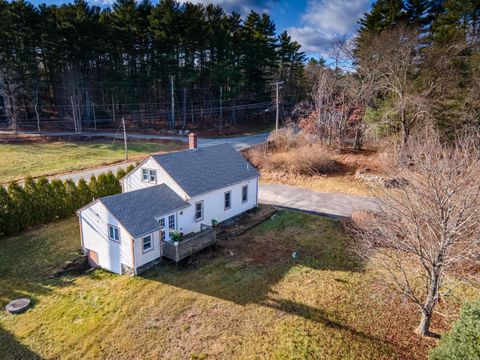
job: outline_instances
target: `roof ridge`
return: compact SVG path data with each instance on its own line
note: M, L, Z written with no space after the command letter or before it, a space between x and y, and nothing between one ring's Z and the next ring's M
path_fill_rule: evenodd
M159 184L151 185L146 187L129 191L115 194L99 197L95 200L101 200L107 198L117 197L122 195L127 194L137 193L143 191L150 190L153 188L164 186L173 191L166 183L161 183Z

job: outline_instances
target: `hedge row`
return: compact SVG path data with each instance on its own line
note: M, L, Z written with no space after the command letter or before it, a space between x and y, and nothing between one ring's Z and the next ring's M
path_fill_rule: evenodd
M62 181L57 179L50 181L43 177L35 181L31 178L27 178L23 186L15 182L11 182L7 187L0 186L0 236L11 235L37 225L45 223L55 219L67 217L74 214L76 210L89 203L94 198L116 194L121 192L120 178L133 168L132 164L126 170L120 169L115 175L111 172L99 175L97 179L94 175L88 183L82 178L77 184L71 180Z

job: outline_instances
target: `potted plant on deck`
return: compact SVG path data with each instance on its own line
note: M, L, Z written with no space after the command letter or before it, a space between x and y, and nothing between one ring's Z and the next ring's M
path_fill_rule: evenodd
M170 233L170 237L173 242L175 246L178 246L179 242L180 241L182 236L180 235L182 234L177 231L173 231Z

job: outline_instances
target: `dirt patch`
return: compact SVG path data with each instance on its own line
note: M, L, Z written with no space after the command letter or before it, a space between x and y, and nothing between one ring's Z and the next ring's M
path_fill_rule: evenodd
M185 261L180 263L186 266L220 257L229 257L241 255L242 258L248 258L252 261L257 262L262 256L258 258L254 256L255 248L259 249L258 253L265 252L262 246L266 241L261 238L249 238L248 231L276 214L277 210L272 205L260 205L259 207L241 215L233 219L228 223L220 225L217 230L217 241L216 245L202 251L191 256ZM279 249L268 246L269 250L265 251L266 256L269 252L272 257L276 257Z
M66 275L80 275L85 273L89 268L87 256L81 255L83 256L79 256L72 261L68 261L60 268L53 273L51 277L54 278Z

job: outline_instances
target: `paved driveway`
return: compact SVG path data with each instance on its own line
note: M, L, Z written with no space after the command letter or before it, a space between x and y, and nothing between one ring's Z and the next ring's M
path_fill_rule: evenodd
M287 185L275 184L260 184L259 189L259 202L289 208L335 217L350 217L352 212L360 210L374 210L376 207L375 199L369 197L334 193L323 193Z

